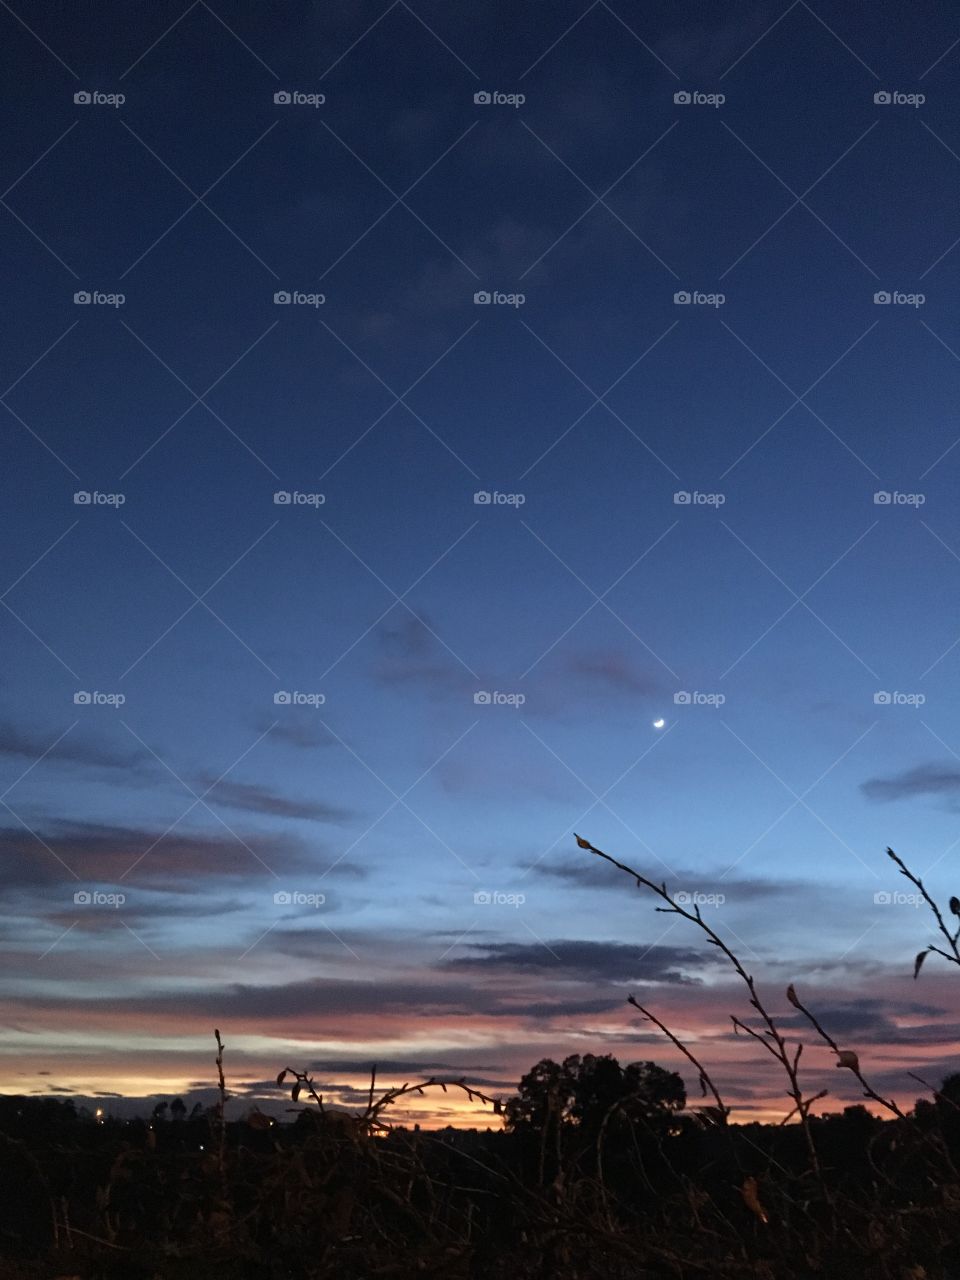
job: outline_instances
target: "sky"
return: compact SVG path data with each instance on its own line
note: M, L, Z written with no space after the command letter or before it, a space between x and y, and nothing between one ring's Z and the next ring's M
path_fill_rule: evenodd
M689 1066L625 1001L633 993L703 1057L742 1120L789 1111L777 1073L730 1029L745 992L700 933L574 842L573 831L693 902L736 949L791 1036L801 1030L783 992L790 981L877 1087L908 1103L957 1065L956 977L935 955L915 983L913 955L934 938L935 923L884 853L890 844L942 901L960 888L960 515L959 134L956 110L960 37L950 11L927 0L852 10L809 4L573 3L448 6L433 0L158 4L0 3L0 89L12 127L0 142L0 522L0 847L3 859L0 1090L102 1099L119 1111L162 1096L212 1097L217 1026L235 1107L284 1104L273 1082L282 1066L310 1070L326 1093L349 1104L375 1062L384 1085L441 1073L505 1097L539 1058L591 1052L679 1067L695 1097ZM827 1110L858 1099L857 1083L811 1043L805 1079ZM442 1094L403 1114L433 1124L491 1124L484 1108Z

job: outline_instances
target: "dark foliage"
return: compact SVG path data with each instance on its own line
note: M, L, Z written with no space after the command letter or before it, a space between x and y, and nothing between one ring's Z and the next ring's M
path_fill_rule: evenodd
M366 1280L430 1276L444 1280L960 1280L960 1074L952 1074L907 1112L868 1083L856 1051L840 1046L790 984L785 997L858 1084L877 1113L858 1105L818 1117L800 1075L801 1042L792 1043L728 943L694 910L689 911L659 886L578 837L579 846L614 864L704 934L743 981L751 1013L730 1018L749 1045L760 1046L783 1070L790 1107L780 1125L735 1124L707 1069L653 1011L629 1001L693 1066L703 1099L689 1110L681 1076L647 1061L622 1066L610 1055L544 1059L531 1068L504 1107L463 1080L428 1079L377 1092L374 1070L366 1107L351 1114L328 1107L309 1073L285 1067L276 1083L301 1109L293 1124L278 1125L254 1107L243 1120L228 1120L223 1041L216 1030L218 1104L188 1116L181 1098L156 1105L151 1119L120 1123L52 1099L0 1098L0 1280ZM428 1089L455 1091L505 1117L504 1130L413 1132L390 1124L390 1107ZM952 929L920 881L890 852L930 906L945 946L924 950L960 964L960 926Z

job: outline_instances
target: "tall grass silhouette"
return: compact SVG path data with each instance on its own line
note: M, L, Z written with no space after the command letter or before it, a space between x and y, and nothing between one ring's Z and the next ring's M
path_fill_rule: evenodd
M0 1115L0 1280L46 1280L63 1275L88 1280L363 1280L428 1276L449 1280L960 1280L960 1075L935 1086L913 1076L933 1097L907 1110L873 1083L859 1049L841 1040L791 983L774 1002L727 940L693 905L579 835L577 847L627 877L663 911L687 922L738 978L747 1009L729 1013L731 1031L777 1070L784 1092L784 1116L778 1124L740 1124L704 1056L669 1027L669 1015L629 995L627 1002L693 1072L702 1100L686 1110L651 1111L637 1091L605 1099L589 1121L563 1098L558 1082L572 1057L550 1077L542 1112L492 1097L467 1079L426 1078L383 1087L373 1066L362 1103L350 1110L329 1103L344 1091L319 1084L309 1068L283 1067L274 1081L296 1115L284 1126L255 1106L230 1119L229 1056L219 1029L215 1030L216 1102L202 1116L171 1106L167 1121L71 1123L45 1137ZM480 1107L492 1129L461 1134L406 1127L395 1120L406 1102L435 1092L455 1094ZM960 965L960 900L951 896L946 912L897 854L887 853L927 904L939 935L914 958L914 978L930 953ZM851 1074L868 1105L822 1115L814 1109L828 1091L806 1085L812 1052L828 1054L836 1069ZM613 1062L612 1077L636 1087L660 1071L622 1071Z

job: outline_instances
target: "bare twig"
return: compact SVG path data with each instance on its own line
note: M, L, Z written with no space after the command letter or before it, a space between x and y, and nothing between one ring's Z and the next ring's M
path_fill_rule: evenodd
M716 1111L711 1113L717 1115L717 1123L726 1124L730 1109L724 1103L718 1090L706 1069L684 1043L659 1019L630 995L627 1002L634 1006L646 1018L659 1028L664 1035L680 1050L697 1070L701 1089L704 1095L709 1090L716 1102Z
M792 983L788 989L788 998L793 1006L805 1016L823 1040L840 1059L836 1065L850 1070L862 1086L865 1096L877 1102L900 1119L905 1119L904 1113L894 1100L885 1098L873 1089L861 1072L857 1055L851 1051L842 1051L837 1043L822 1026L815 1016L801 1001L797 995Z
M219 1098L217 1108L218 1130L218 1167L222 1184L225 1177L225 1141L226 1137L225 1122L225 1104L228 1099L223 1068L223 1055L224 1045L221 1039L219 1028L214 1030L218 1051L216 1061L218 1076Z
M903 861L889 846L886 853L898 867L901 874L914 884L929 907L936 919L938 927L950 948L949 953L931 944L918 954L915 961L914 978L918 976L926 952L935 952L953 963L960 965L960 950L957 943L960 938L960 919L956 930L952 935L947 927L938 904L926 889L920 877L914 875ZM960 917L960 900L956 897L950 897L950 909L954 915Z
M804 1134L810 1166L819 1181L825 1196L829 1199L809 1121L809 1108L813 1100L804 1098L799 1082L798 1067L803 1045L798 1045L792 1055L776 1023L761 1001L752 976L745 970L739 959L721 936L703 918L696 903L691 913L671 897L664 884L657 884L622 862L592 845L589 841L574 833L578 846L609 862L633 878L638 887L647 888L668 905L656 910L677 914L699 927L706 935L709 942L722 952L747 988L750 1004L757 1012L765 1027L763 1034L734 1017L734 1027L744 1030L764 1046L783 1068L788 1080L788 1092L793 1101Z
M363 1111L355 1114L354 1119L360 1132L390 1132L391 1126L380 1118L383 1111L403 1097L412 1094L423 1095L426 1089L436 1087L446 1092L451 1088L462 1091L470 1101L478 1100L492 1108L499 1115L501 1110L500 1102L466 1083L466 1079L442 1080L434 1077L386 1090L376 1099L375 1092L376 1068L373 1066L367 1104ZM321 1114L326 1114L322 1097L309 1074L287 1066L277 1077L277 1087L283 1087L287 1075L294 1076L295 1082L291 1090L292 1101L297 1102L304 1087L318 1105Z

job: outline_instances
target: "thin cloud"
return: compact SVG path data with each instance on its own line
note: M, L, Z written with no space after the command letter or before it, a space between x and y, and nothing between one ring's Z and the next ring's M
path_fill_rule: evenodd
M455 976L430 980L414 978L391 981L327 978L310 978L283 984L213 984L203 989L171 990L116 996L110 1000L110 1021L121 1022L126 1018L176 1017L183 1027L213 1019L221 1025L235 1018L247 1025L260 1018L275 1026L287 1023L301 1025L304 1018L338 1018L355 1026L367 1019L380 1020L398 1018L407 1026L425 1025L434 1019L464 1018L560 1020L570 1017L594 1017L618 1007L623 1001L591 995L558 993L556 1001L537 1000L543 993L533 989L525 995L518 985L476 987ZM92 986L89 993L57 994L41 991L28 995L8 994L3 1003L10 1010L25 1006L33 1010L77 1014L79 1010L100 1008L102 999ZM638 970L638 965L623 965L624 973ZM581 978L595 980L598 974L580 974ZM652 975L656 961L646 965ZM530 974L537 972L532 965L525 966Z
M475 685L469 673L436 638L437 629L426 615L407 614L395 622L381 626L376 633L379 655L374 665L373 675L381 683L394 686L419 685L432 692L440 693L470 689Z
M212 804L219 804L229 808L265 814L280 817L332 823L342 823L354 816L349 810L317 800L296 799L282 796L258 784L239 782L227 779L214 780L208 776L199 778L198 789L207 792L205 799Z
M117 883L137 863L136 880L157 887L168 885L176 892L185 883L221 876L253 878L315 866L315 857L292 837L240 832L188 832L155 828L49 821L34 828L37 837L20 827L0 827L0 856L3 862L6 886L35 887L65 883L76 885L77 878L102 884Z
M310 750L336 744L336 738L318 721L315 713L300 713L297 709L286 707L282 709L282 719L279 715L271 719L264 716L259 719L255 726L258 733L266 733L268 741L305 750Z
M786 897L795 900L798 894L816 895L825 891L820 883L797 880L769 880L758 877L737 877L726 873L728 868L716 867L712 869L682 869L669 876L665 888L674 895L679 891L723 894L728 905ZM518 864L518 870L542 879L557 880L584 888L610 891L623 895L623 877L609 875L610 867L594 857L588 856L579 859L567 858L557 861L542 857L531 869Z
M456 969L483 969L546 974L567 972L582 981L597 979L619 982L654 982L675 985L697 985L700 979L687 973L686 969L702 970L705 965L704 954L693 949L664 946L641 947L625 944L578 940L551 940L544 943L505 943L471 944L469 956L448 961L446 967Z
M869 800L884 802L927 795L952 797L960 795L960 769L956 766L927 763L886 778L879 777L866 780L859 788Z
M0 721L0 755L20 758L34 762L43 757L45 761L51 761L88 767L130 769L145 763L149 758L146 752L132 746L107 744L93 740L84 734L68 731L57 742L58 730L51 730L46 734L29 732L8 721Z
M577 653L568 660L567 669L570 674L583 678L593 684L622 695L652 696L662 692L663 682L650 673L640 668L619 651L602 650Z

